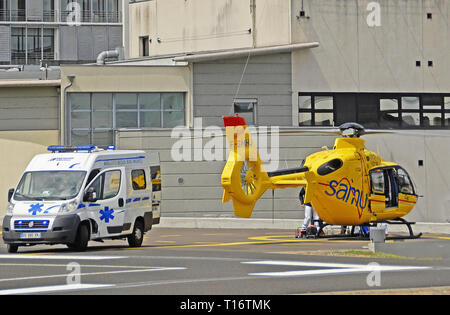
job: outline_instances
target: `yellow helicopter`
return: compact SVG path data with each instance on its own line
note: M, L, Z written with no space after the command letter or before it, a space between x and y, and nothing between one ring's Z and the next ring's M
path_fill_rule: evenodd
M411 228L411 223L401 218L412 210L417 203L418 197L413 183L406 170L396 163L384 161L379 155L365 148L365 141L359 137L368 133L361 124L353 123L342 124L339 128L340 137L336 138L333 149L325 148L321 151L308 156L300 168L278 170L273 172L266 172L244 118L237 116L224 117L225 130L230 153L221 176L221 183L224 189L222 202L228 202L231 198L235 215L239 217L249 218L258 199L269 189L293 188L301 186L305 188L304 203L311 203L324 225L359 226L373 225L380 222L395 224L406 224L410 235L406 238L417 238L422 234L414 235Z

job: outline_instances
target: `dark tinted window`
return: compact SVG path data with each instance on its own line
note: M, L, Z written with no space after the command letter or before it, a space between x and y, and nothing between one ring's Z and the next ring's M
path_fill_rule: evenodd
M331 173L337 170L342 167L343 163L342 160L338 159L334 159L320 166L317 171L318 174L323 176Z
M132 185L134 190L141 190L146 189L146 185L145 172L144 170L132 170L131 174L132 180Z

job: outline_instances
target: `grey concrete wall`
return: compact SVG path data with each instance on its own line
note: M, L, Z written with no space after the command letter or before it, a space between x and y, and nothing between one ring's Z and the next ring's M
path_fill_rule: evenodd
M116 144L119 149L143 149L150 152L160 152L162 177L162 216L167 217L234 217L231 202L225 204L221 202L223 190L220 181L221 174L227 157L223 151L224 161L186 161L176 162L172 159L171 152L172 145L178 140L170 137L172 131L119 131L116 135ZM331 147L334 141L333 137L321 135L303 135L299 136L286 136L280 139L279 168L286 168L298 167L303 159L308 155L319 150L324 145ZM298 202L299 189L275 190L274 209L272 213L272 191L266 192L258 202L253 213L253 218L300 219L304 217L304 213ZM205 139L203 143L210 141Z
M289 53L285 54L250 57L246 68L247 58L229 59L229 60L194 63L193 68L193 77L194 117L203 117L203 126L222 126L222 116L233 114L233 98L254 98L258 100L257 111L257 124L262 125L291 126L292 122L291 66L291 58Z
M398 163L408 171L417 189L417 193L421 196L418 201L417 205L410 214L405 217L410 221L424 222L450 223L450 179L447 174L450 174L450 164L448 159L448 155L450 144L450 131L404 131L400 134L389 134L371 135L365 136L367 148L377 153L386 160ZM423 160L423 166L419 166L419 160Z
M426 92L441 93L450 91L449 25L450 19L450 2L446 0L410 0L406 1L390 0L379 0L375 2L380 4L380 26L368 26L367 18L373 12L367 9L372 0L343 1L329 0L304 0L304 8L309 18L296 18L297 12L301 11L301 1L293 1L292 16L292 42L307 42L316 41L320 42L320 48L293 53L293 81L293 90L301 92ZM416 68L416 61L421 61L421 66ZM433 67L428 67L428 61L433 61ZM428 20L427 13L432 13L432 18Z
M122 46L122 26L116 26L89 25L91 26L60 26L59 29L60 53L60 60L65 61L91 61L95 60L100 52L117 48Z
M0 131L27 130L58 130L59 93L56 87L41 87L19 88L0 88Z

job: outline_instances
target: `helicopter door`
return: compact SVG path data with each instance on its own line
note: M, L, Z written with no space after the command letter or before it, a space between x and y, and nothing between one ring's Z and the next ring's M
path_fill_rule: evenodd
M386 202L386 208L398 208L398 204L399 200L398 195L398 186L396 178L397 178L396 174L396 170L392 168L389 168L384 170L385 181L385 185L386 191L385 190Z
M398 208L398 185L396 179L396 170L393 168L378 168L380 169L371 170L370 172L372 192L371 193L371 207L372 211L377 212L382 212L386 209Z

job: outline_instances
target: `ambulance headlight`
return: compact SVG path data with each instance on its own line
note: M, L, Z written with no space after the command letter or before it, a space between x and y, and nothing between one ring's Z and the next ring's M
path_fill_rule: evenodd
M76 201L72 201L72 202L62 204L58 213L61 214L66 214L72 212L76 210L78 206L78 203Z
M15 206L13 203L9 203L9 204L6 211L6 215L13 215L13 211Z

